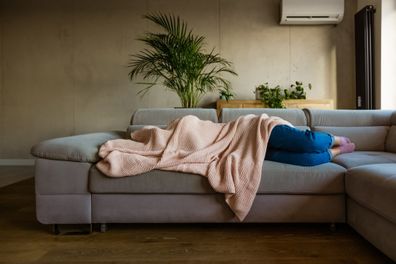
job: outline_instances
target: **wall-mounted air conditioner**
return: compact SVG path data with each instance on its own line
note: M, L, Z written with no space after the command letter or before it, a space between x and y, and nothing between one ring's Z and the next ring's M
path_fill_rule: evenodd
M343 18L344 12L344 0L282 0L281 5L281 19L280 24L337 24L341 22Z

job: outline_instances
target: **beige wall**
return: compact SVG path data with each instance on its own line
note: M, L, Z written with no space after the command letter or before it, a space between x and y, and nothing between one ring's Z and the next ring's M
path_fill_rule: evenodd
M355 44L354 21L354 15L356 12L357 4L355 0L345 0L345 13L343 22L334 28L333 37L333 42L335 43L336 61L336 78L337 86L336 91L337 107L341 109L345 108L348 109L354 109L356 105L356 89L355 58Z
M135 39L146 31L155 29L140 17L144 14L153 11L173 12L186 19L195 32L207 36L208 48L215 46L222 56L232 61L239 76L231 78L237 97L243 99L254 99L254 86L267 81L272 84L288 85L295 80L313 83L314 90L308 92L308 98L332 98L338 102L339 108L354 108L355 75L354 70L353 16L356 10L356 0L346 0L346 12L344 22L336 26L282 26L278 25L280 0L143 0L139 1L123 0L56 0L0 0L1 8L0 63L0 158L7 159L29 158L30 146L43 139L88 132L125 128L133 111L140 107L171 107L180 105L175 95L162 89L155 89L142 99L136 93L140 87L128 81L127 56L137 52L143 47ZM209 95L204 100L204 104L216 101L217 95Z

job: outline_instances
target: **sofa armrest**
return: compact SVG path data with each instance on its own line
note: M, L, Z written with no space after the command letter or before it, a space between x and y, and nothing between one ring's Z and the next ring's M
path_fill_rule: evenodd
M95 163L99 161L98 150L102 144L109 140L126 138L126 133L121 131L114 131L110 132L93 133L73 136L52 139L43 141L32 147L31 154L36 157L45 159L71 161Z
M35 171L36 213L37 220L41 223L46 224L88 224L92 222L92 217L91 194L88 189L89 175L89 171L93 164L84 162L78 162L37 158L36 160Z

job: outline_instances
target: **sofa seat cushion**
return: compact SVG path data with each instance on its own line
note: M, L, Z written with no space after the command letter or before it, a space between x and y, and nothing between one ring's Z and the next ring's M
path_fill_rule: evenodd
M331 163L324 164L312 167L307 167L297 166L269 161L265 161L263 166L262 179L258 190L258 194L333 194L344 193L344 177L345 169L335 164ZM133 176L117 178L113 178L105 176L94 166L90 170L89 190L93 193L157 193L199 194L215 193L208 181L205 177L199 175L167 171L154 170L143 174Z
M99 161L98 151L99 147L104 143L109 140L125 138L126 134L125 132L117 131L111 131L113 132L92 133L46 140L39 143L32 148L31 153L36 157L46 159L57 160L72 161L93 163Z
M356 152L342 154L337 156L333 160L333 162L342 166L348 169L356 167L363 165L375 164L386 163L396 163L396 154L394 153L378 151L354 151Z
M155 170L145 173L137 175L124 177L115 178L106 176L95 167L97 166L93 166L90 171L89 190L90 188L91 193L133 193L137 194L141 193L162 194L170 194L174 193L187 194L195 194L216 193L211 187L206 177L199 175L186 173L167 171Z
M335 194L344 193L344 181L345 169L337 164L331 163L327 163L316 166L299 166L276 162L266 160L263 165L262 177L258 193L263 194Z
M392 164L388 163L386 164L376 164L357 167L349 170L346 174L346 191L348 196L359 204L371 210L384 217L390 221L396 224L396 208L395 204L396 200L396 163Z

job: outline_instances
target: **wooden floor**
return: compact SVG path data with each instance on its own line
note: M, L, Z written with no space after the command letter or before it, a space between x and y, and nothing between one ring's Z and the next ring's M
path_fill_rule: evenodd
M25 179L32 178L34 174L34 167L32 166L0 166L0 188L20 181Z
M40 224L35 220L34 189L33 179L29 179L0 189L0 264L25 263L38 263L42 264L51 263L143 263L289 263L298 264L321 263L335 264L374 263L382 264L393 263L380 252L346 225L341 225L335 233L330 232L328 225L254 224L232 225L216 224L205 225L201 224L189 225L184 224L164 225L149 224L143 225L110 225L109 230L105 233L94 232L88 235L62 235L56 236L51 234L48 227Z

